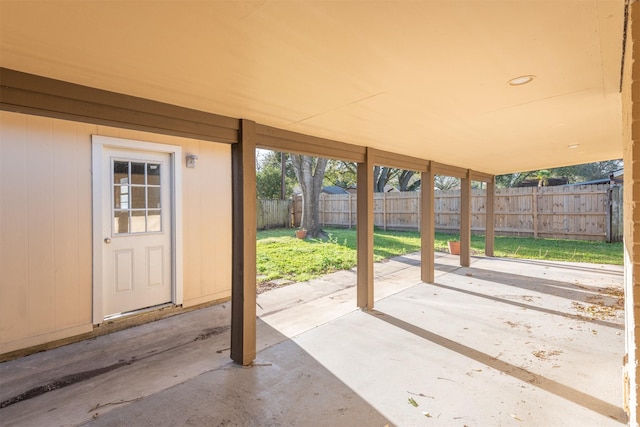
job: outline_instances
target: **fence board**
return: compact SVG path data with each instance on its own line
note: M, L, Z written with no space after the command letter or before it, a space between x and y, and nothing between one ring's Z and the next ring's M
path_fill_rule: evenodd
M495 230L497 235L512 235L553 238L619 241L622 237L622 186L610 187L608 183L595 185L574 185L547 187L532 187L495 189ZM420 192L391 192L387 193L374 193L374 225L384 229L407 230L419 230ZM320 204L320 218L323 226L353 227L356 221L356 194L334 195L322 194ZM458 232L460 228L460 190L455 190L435 191L434 204L436 231ZM472 232L484 232L486 225L486 203L485 190L473 189L471 202ZM301 196L294 199L294 222L297 226L301 220L302 203Z
M260 229L291 227L291 200L258 200L257 206L258 210L257 215L257 228Z

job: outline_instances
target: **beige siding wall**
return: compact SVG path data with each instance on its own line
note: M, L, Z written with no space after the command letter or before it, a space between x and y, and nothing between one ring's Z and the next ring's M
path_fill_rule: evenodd
M189 141L183 146L184 154L197 154L199 158L196 168L183 170L184 204L183 210L184 256L184 306L190 306L216 299L227 298L231 296L231 258L232 236L231 203L231 150L229 145L197 141Z
M183 179L183 228L184 306L230 297L231 271L231 219L230 146L161 135L5 112L0 112L0 353L91 331L92 297L92 258L91 135L94 134L183 146L183 153L197 154L200 158L196 169L187 169L181 160Z

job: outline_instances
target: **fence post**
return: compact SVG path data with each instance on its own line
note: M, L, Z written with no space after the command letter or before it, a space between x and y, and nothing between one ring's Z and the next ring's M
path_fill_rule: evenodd
M387 228L387 203L386 192L384 192L382 193L383 197L383 228L386 232Z
M416 191L417 208L418 206L417 213L417 226L418 232L421 232L422 225L421 222L421 217L422 211L421 207L422 203L421 200L422 192L418 193Z
M623 187L619 185L613 185L611 188L611 215L610 219L611 229L611 242L618 242L623 240L623 205L622 207L623 199L622 194Z
M348 228L351 229L352 227L352 197L351 193L349 193L348 200Z
M606 192L605 213L605 221L606 241L610 243L612 242L612 214L611 216L612 210L612 189L610 185Z
M534 239L538 239L538 220L537 216L538 206L537 200L538 198L537 191L537 187L532 187L532 213L533 229Z

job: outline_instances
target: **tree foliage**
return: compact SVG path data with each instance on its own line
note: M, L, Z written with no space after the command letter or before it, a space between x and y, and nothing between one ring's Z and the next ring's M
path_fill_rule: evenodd
M325 172L325 183L328 185L334 185L346 189L357 186L357 164L353 162L349 162L337 160L328 160Z
M461 180L459 178L443 175L434 175L434 187L439 190L445 191L447 190L460 189Z
M610 174L624 167L621 159L617 160L613 160L576 165L556 168L530 171L501 175L496 177L496 182L498 186L504 188L517 186L525 180L530 179L537 179L543 182L553 177L567 177L570 183L576 183L600 179L608 178Z
M400 191L415 191L420 188L420 175L414 171L404 170L375 165L373 173L374 187L374 192L384 192L388 185L398 189ZM348 162L336 160L329 160L325 176L325 180L328 185L335 185L345 189L353 187L357 184L357 164L352 162Z
M623 164L621 159L617 160L614 160L584 164L572 166L556 168L551 170L554 176L563 176L569 178L570 182L577 182L594 180L608 178L610 174L622 168Z
M281 199L281 181L282 177L281 162L281 156L285 155L285 198L291 197L296 183L296 178L291 161L286 154L267 150L260 150L257 156L257 162L256 181L258 198L263 199Z
M420 188L421 181L415 171L405 170L381 166L375 166L373 172L374 192L385 192L388 185L394 187L400 191L415 191Z

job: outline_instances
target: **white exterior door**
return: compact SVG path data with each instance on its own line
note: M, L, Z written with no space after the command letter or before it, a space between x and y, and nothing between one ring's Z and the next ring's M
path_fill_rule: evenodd
M102 315L106 316L140 309L172 301L172 230L171 157L169 153L140 151L105 146L102 153L101 176L102 287Z

